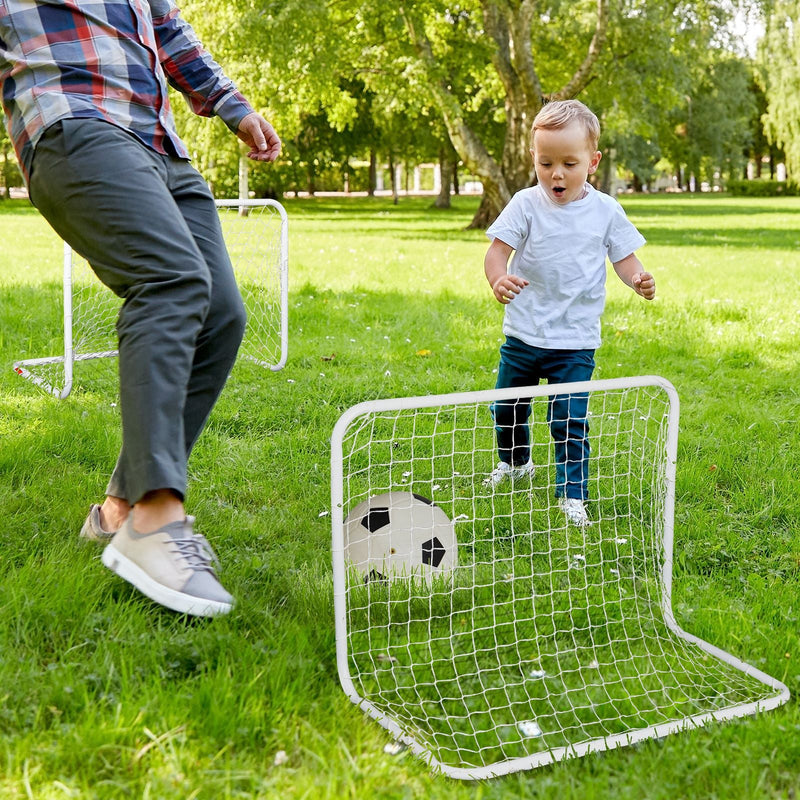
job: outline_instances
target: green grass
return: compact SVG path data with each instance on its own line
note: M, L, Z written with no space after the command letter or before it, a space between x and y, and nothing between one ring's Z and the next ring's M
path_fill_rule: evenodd
M190 622L152 606L100 565L99 552L76 539L89 503L100 497L120 444L114 395L92 384L59 403L12 374L12 360L45 354L58 336L60 246L35 211L17 202L0 203L0 610L0 795L4 798L339 798L489 798L794 797L800 788L800 715L795 702L763 715L475 785L435 777L409 752L393 757L382 752L389 736L346 699L337 682L329 544L329 439L338 415L358 401L380 397L492 388L502 316L481 275L485 236L465 229L476 201L459 197L452 211L433 211L427 201L290 200L290 349L287 367L276 374L238 367L193 455L188 504L221 556L224 580L239 601L229 618ZM658 373L673 382L681 397L674 578L676 616L684 627L787 683L794 696L800 687L798 627L800 553L798 336L800 327L800 200L657 196L623 198L629 215L650 241L640 254L657 279L658 299L647 305L611 276L596 378ZM288 753L286 764L274 765L279 750Z

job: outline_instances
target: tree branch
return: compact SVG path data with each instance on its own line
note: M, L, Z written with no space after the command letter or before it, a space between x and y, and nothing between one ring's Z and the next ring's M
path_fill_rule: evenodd
M457 97L453 94L440 72L430 41L422 28L422 24L417 20L401 4L399 11L406 25L411 42L424 66L428 84L432 92L434 100L442 116L452 144L466 165L476 174L492 184L490 188L498 194L501 207L510 200L510 193L500 166L487 150L477 135L465 122L462 109Z
M537 0L522 0L518 11L514 12L510 9L500 10L500 4L495 0L482 0L484 27L494 42L496 47L493 62L508 96L517 98L522 92L522 106L540 106L542 102L542 94L539 79L535 69L531 44L531 27Z
M501 16L496 2L487 2L485 0L481 3L482 7L484 28L495 44L495 52L492 59L499 76L507 93L512 93L516 85L516 75L511 62L511 48L509 32L505 19Z
M597 17L595 31L589 46L586 57L567 84L560 90L547 96L549 100L561 100L573 98L585 88L590 78L594 66L602 50L606 37L608 22L608 0L597 0Z
M522 0L517 18L512 27L512 36L515 67L520 80L527 105L538 107L542 105L543 95L539 78L535 68L531 38L532 24L536 11L536 0Z

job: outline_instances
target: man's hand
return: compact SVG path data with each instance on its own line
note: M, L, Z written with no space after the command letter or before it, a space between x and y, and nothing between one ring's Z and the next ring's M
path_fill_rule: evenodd
M529 282L523 278L512 274L507 274L501 276L492 286L492 290L496 299L503 304L507 304L511 302Z
M254 111L246 115L239 124L237 135L243 142L251 148L247 155L253 160L270 162L275 161L281 151L281 142L272 125L264 119L261 115Z
M640 272L632 275L632 287L636 293L648 300L652 300L655 295L655 281L652 275L647 272Z

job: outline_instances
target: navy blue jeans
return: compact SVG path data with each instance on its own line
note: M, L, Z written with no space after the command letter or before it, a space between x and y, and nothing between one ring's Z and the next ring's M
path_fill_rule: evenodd
M556 497L588 499L589 458L590 452L587 415L588 393L551 396L548 401L547 420L554 443L556 470ZM500 349L500 359L496 389L536 385L545 378L549 384L556 384L590 380L594 369L594 350L552 350L533 347L513 337L508 337ZM492 403L490 407L494 419L500 460L515 466L525 464L530 459L530 436L528 420L531 414L531 398L518 398Z

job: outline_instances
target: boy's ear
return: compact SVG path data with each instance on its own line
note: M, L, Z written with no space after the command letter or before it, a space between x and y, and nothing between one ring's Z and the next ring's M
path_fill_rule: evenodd
M594 174L598 167L602 156L602 152L598 150L593 155L590 160L588 173L589 175Z

